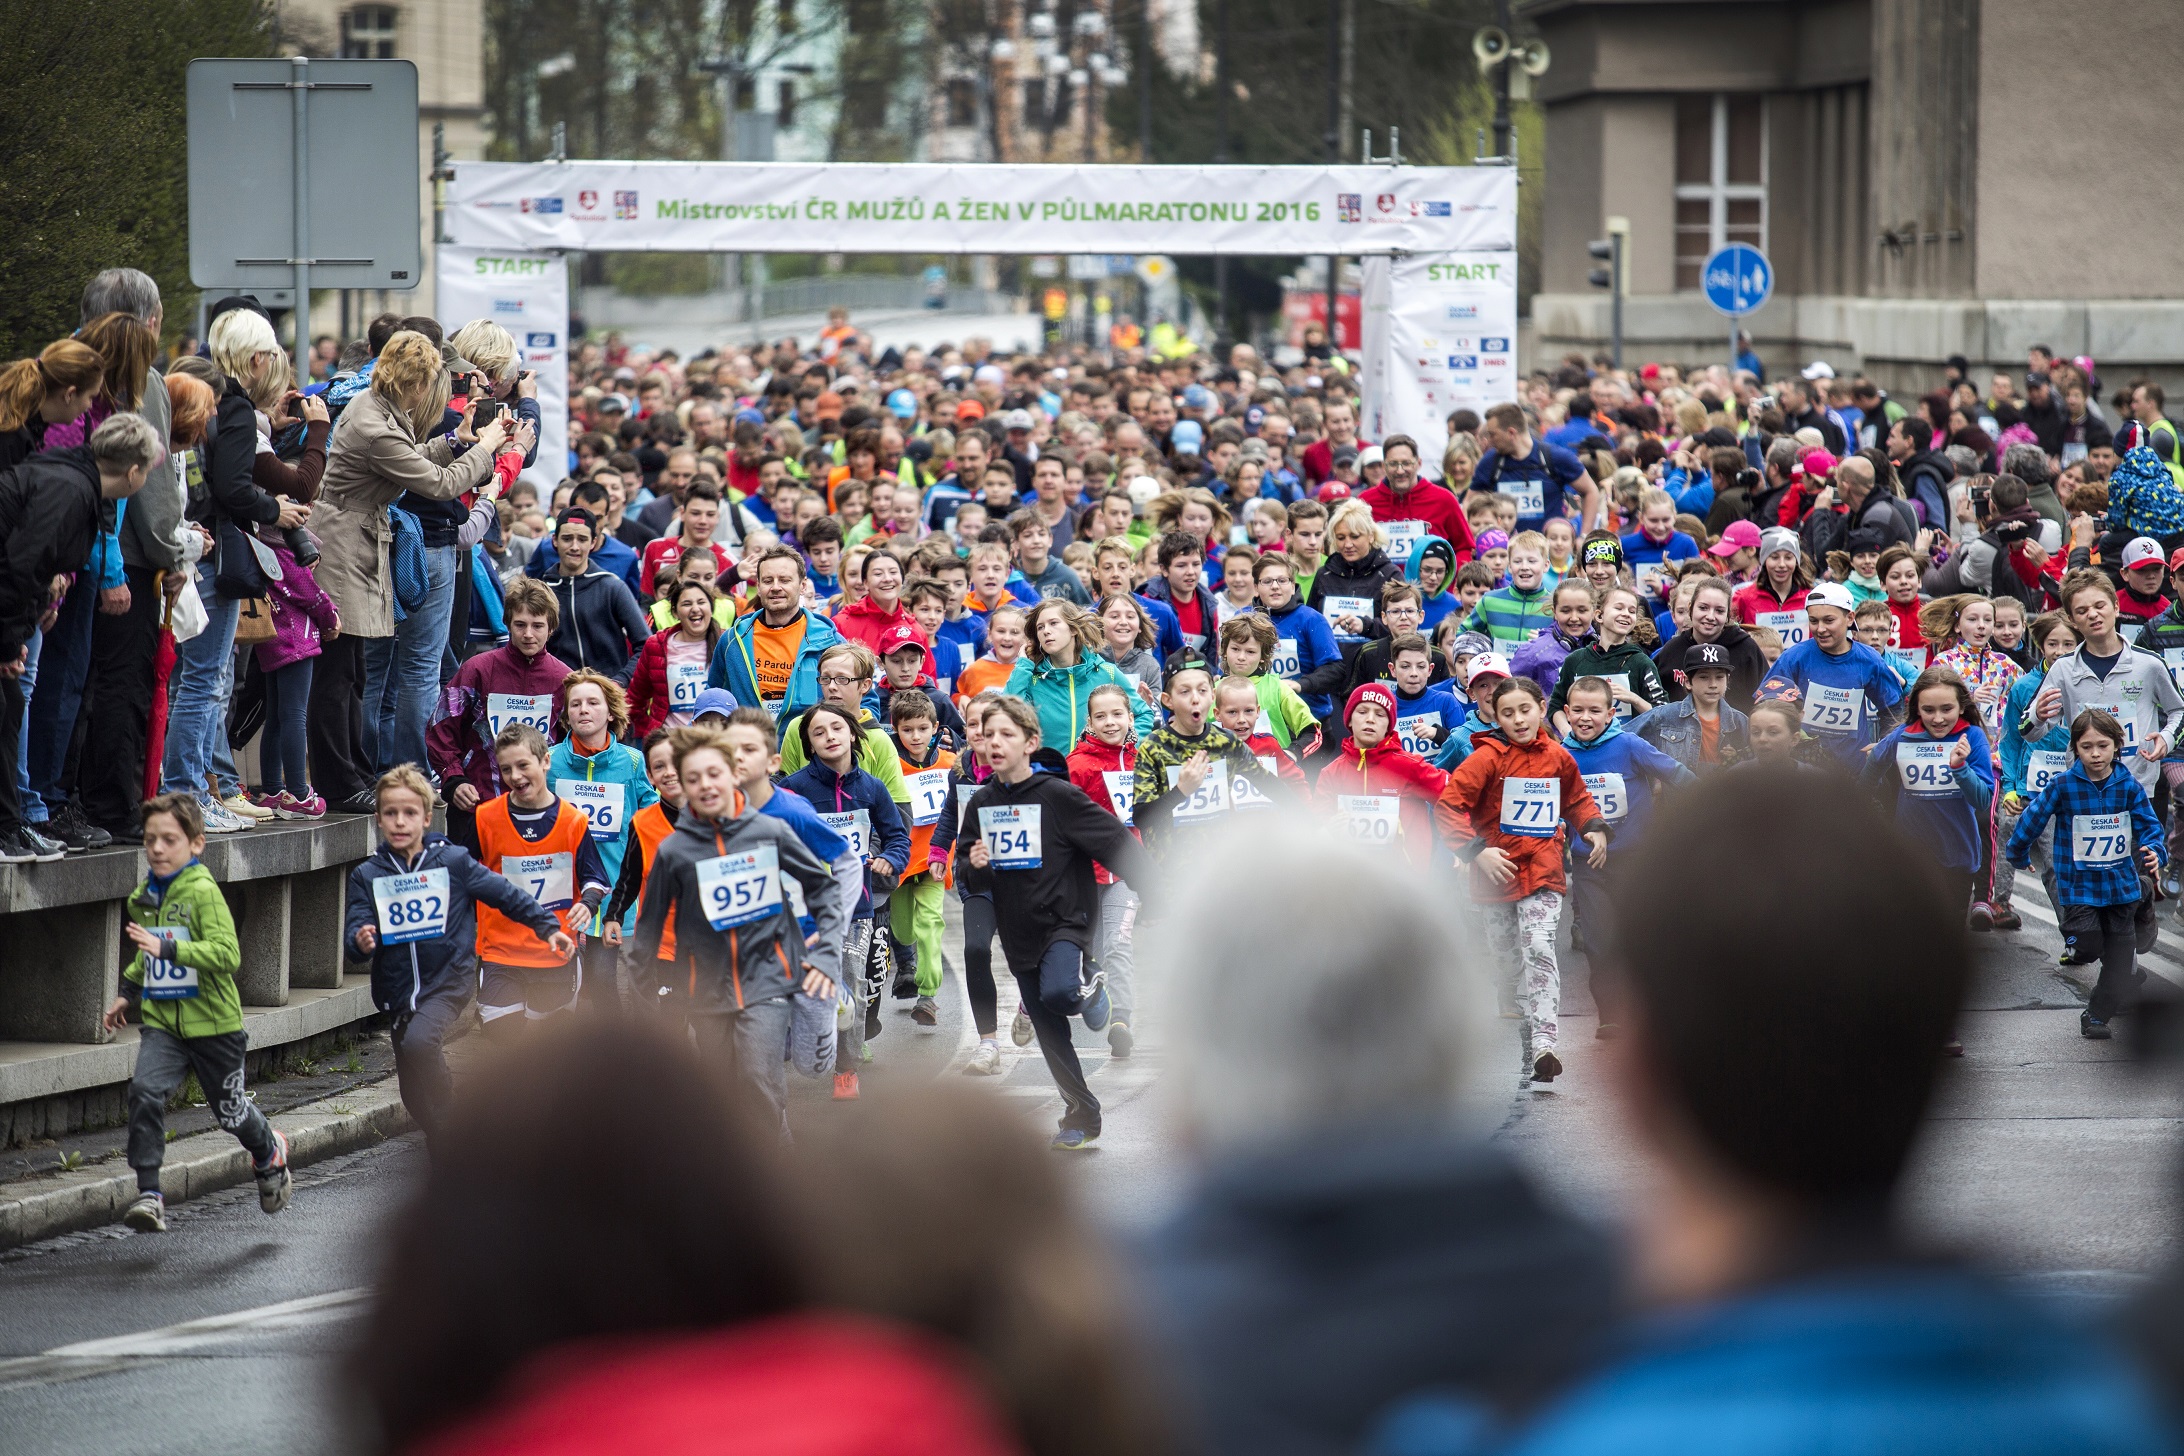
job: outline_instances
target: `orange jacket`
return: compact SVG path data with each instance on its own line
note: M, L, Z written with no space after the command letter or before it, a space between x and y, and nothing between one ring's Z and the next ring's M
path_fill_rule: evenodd
M1445 772L1402 750L1399 738L1392 731L1371 749L1359 750L1354 740L1347 741L1340 756L1321 769L1314 795L1332 812L1342 797L1396 795L1400 797L1398 821L1404 855L1412 864L1426 865L1432 861L1434 806L1449 780Z
M577 851L591 831L585 812L562 800L554 824L540 840L527 841L514 827L506 794L478 805L475 822L484 867L505 875L504 862L509 857L566 855L569 901L558 906L549 905L573 940L577 937L571 927L572 915L580 910L576 869ZM477 907L476 945L480 961L516 967L549 968L566 963L530 929L480 901ZM512 875L524 890L532 888Z
M640 810L631 820L641 858L641 876L648 878L659 846L674 830L674 822L664 801L657 801ZM675 936L674 925L675 907L670 904L657 958L664 961L674 961Z
M1477 735L1470 754L1449 777L1433 811L1437 826L1456 850L1458 860L1471 865L1472 898L1481 903L1510 903L1542 890L1564 891L1568 887L1563 867L1565 838L1606 827L1569 752L1540 733L1529 745L1513 745L1499 731ZM1505 796L1510 780L1555 780L1559 785L1560 815L1548 827L1535 824ZM1509 885L1495 885L1474 862L1477 854L1490 847L1501 850L1513 863L1517 874ZM1506 825L1523 822L1526 828L1552 827L1546 834L1512 832Z

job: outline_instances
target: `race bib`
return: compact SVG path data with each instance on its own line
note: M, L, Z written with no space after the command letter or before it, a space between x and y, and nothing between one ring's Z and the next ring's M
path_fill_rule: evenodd
M1905 649L1891 648L1884 653L1887 661L1896 668L1907 687L1924 671L1926 655L1924 649Z
M1124 825L1134 825L1134 774L1128 770L1102 771L1102 778L1111 807L1118 818Z
M1497 482L1496 493L1516 500L1520 520L1543 517L1545 513L1545 489L1543 481L1536 479L1504 479Z
M449 901L449 873L444 867L403 875L384 876L372 882L380 944L393 945L438 938L445 934Z
M201 993L198 968L156 957L146 957L141 992L145 999L169 1000L195 998ZM171 937L179 944L191 940L189 928L181 926L154 927L158 933ZM445 880L445 870L434 871Z
M1413 520L1385 522L1380 523L1388 538L1386 553L1393 561L1407 563L1419 545L1428 533L1426 523Z
M1629 802L1625 779L1620 773L1604 772L1583 775L1583 781L1602 818L1612 823L1622 820L1627 816Z
M873 852L870 846L872 841L869 811L860 808L852 811L818 814L819 819L849 842L851 849L859 860L868 859Z
M1400 797L1391 795L1344 795L1337 798L1338 811L1345 817L1351 838L1362 843L1378 845L1391 845L1400 833Z
M684 712L692 711L705 686L706 666L702 663L667 663L667 679L670 710Z
M543 908L554 910L566 908L573 902L573 854L565 852L533 856L507 856L502 859L501 873L528 893Z
M615 840L621 836L627 824L625 788L623 784L564 779L555 782L556 795L584 812L588 818L592 837L601 840Z
M1814 683L1804 689L1802 724L1807 729L1817 733L1855 733L1861 726L1865 694L1863 689L1835 687Z
M1801 611L1781 610L1755 613L1756 624L1769 628L1779 634L1786 649L1807 639L1809 632L1809 621L1807 614Z
M1194 792L1179 799L1172 816L1176 823L1211 821L1224 813L1230 808L1229 775L1218 764L1208 771L1205 779ZM1178 789L1182 769L1172 766L1166 769L1166 781L1169 789Z
M1528 837L1552 837L1557 831L1561 815L1560 796L1561 781L1553 778L1512 778L1503 780L1499 827L1506 833Z
M551 728L553 700L552 695L521 695L490 693L487 697L487 720L494 738L512 724L526 723L545 735Z
M2127 813L2111 814L2079 814L2072 817L2072 857L2081 864L2098 865L2122 862L2128 858L2131 836Z
M760 701L763 709L771 715L778 719L783 709L785 702L785 697L762 697Z
M987 844L991 868L1019 870L1038 869L1042 864L1041 804L984 807L979 810L981 836Z
M1955 791L1954 776L1947 763L1953 745L1941 742L1915 742L1907 739L1898 742L1896 758L1903 791L1918 797L1943 798L1952 796Z
M959 660L958 672L969 669L977 659L977 648L973 642L962 642L957 644Z
M2026 774L2027 793L2038 795L2053 781L2067 772L2070 764L2070 753L2062 750L2033 750L2029 755Z
M2184 691L2184 647L2169 647L2161 650L2161 654L2170 671L2172 679L2179 687L2180 691Z
M1249 775L1238 774L1233 777L1231 785L1231 806L1239 812L1274 808L1274 802ZM1262 768L1267 767L1261 759Z
M1294 639L1278 639L1276 650L1270 669L1276 677L1292 679L1301 675L1301 658L1298 641Z
M1443 725L1442 714L1438 710L1398 719L1396 727L1403 752L1422 758L1429 757L1436 747L1436 733Z
M947 801L948 770L936 768L904 775L910 794L913 826L922 827L937 823Z
M696 878L709 924L716 930L725 931L768 918L781 910L783 889L776 848L768 844L751 851L705 859L696 863Z
M1616 718L1627 719L1633 714L1630 704L1614 694L1631 691L1631 675L1627 673L1602 673L1594 674L1610 685L1613 713Z
M2125 742L2118 754L2119 766L2123 766L2123 758L2137 751L2139 741L2138 714L2135 704L2129 705L2119 703L2089 702L2081 705L2081 712L2086 707L2097 707L2115 717L2125 734Z
M1372 620L1375 616L1374 603L1370 597L1344 596L1331 596L1324 599L1326 616L1331 620L1345 616L1353 616L1362 621Z
M983 785L965 782L957 785L957 811L959 832L967 821L970 811L971 800Z
M1661 584L1674 578L1673 568L1666 562L1635 563L1633 569L1638 591L1642 597L1659 598Z

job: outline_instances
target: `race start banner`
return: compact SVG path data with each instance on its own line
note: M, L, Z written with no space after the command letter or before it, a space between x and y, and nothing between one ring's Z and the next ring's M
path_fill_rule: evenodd
M568 475L568 329L569 299L566 264L557 256L443 245L437 251L437 311L450 333L474 319L489 319L505 327L517 342L522 368L535 374L542 426L535 464L522 474L546 492Z
M648 162L574 160L536 163L457 163L446 218L458 245L501 250L890 253L1344 255L1505 251L1515 247L1516 179L1513 168L1320 167Z
M1370 441L1405 433L1417 440L1425 473L1437 480L1447 441L1447 416L1463 407L1483 414L1487 406L1516 399L1517 265L1514 249L1367 259L1363 267L1362 432Z

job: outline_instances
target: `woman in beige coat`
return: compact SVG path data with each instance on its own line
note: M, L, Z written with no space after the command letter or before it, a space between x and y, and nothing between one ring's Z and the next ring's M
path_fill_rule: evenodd
M438 693L437 663L428 682L394 682L396 617L389 547L394 535L387 508L406 492L446 500L478 488L492 473L495 454L513 441L501 420L490 423L460 456L439 429L452 387L439 347L419 332L404 331L393 335L378 358L369 391L350 402L333 433L314 523L322 544L316 577L340 609L342 635L325 646L311 694L310 754L313 783L332 805L367 809L376 772L400 762L425 763L423 739Z

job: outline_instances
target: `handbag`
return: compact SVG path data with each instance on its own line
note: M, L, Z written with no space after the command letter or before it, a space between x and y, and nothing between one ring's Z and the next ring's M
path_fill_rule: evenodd
M216 530L217 550L214 590L222 597L240 599L266 596L271 580L280 580L284 574L272 549L229 518L221 518Z
M237 646L251 645L272 640L277 633L269 598L259 596L242 599L239 603L235 642Z

